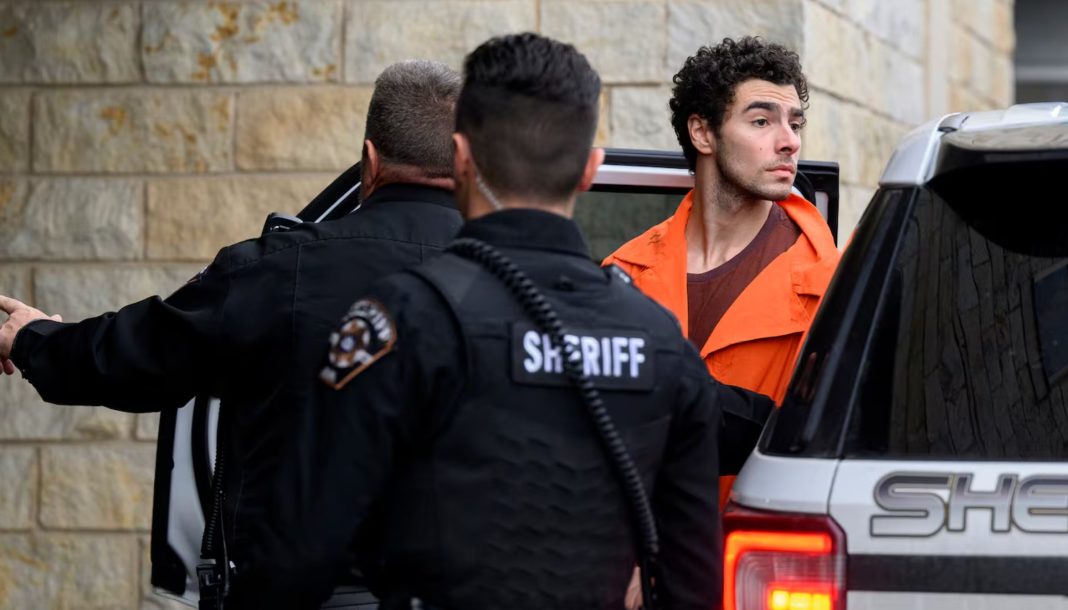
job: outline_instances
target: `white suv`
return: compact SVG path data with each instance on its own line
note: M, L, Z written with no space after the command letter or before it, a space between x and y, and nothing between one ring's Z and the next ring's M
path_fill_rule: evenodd
M1068 104L1045 104L950 116L917 129L897 149L847 250L812 327L782 407L771 417L759 444L736 481L725 518L725 610L1068 609L1068 200L1061 179L1068 179Z

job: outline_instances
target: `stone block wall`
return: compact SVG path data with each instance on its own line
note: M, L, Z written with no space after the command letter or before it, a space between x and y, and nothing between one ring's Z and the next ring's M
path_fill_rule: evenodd
M1015 43L1012 0L804 0L804 26L800 48L811 91L809 124L803 137L802 158L839 161L841 168L842 197L839 236L848 236L875 190L881 172L898 141L914 127L952 112L1001 108L1014 102L1012 56Z
M1013 98L1011 57L1014 44L1011 0L241 0L0 0L0 291L75 321L154 294L167 294L206 264L221 246L256 235L268 211L294 212L359 156L364 117L374 78L385 65L407 57L437 58L458 67L464 54L490 35L531 29L574 43L589 56L605 81L599 145L676 149L667 111L671 75L699 45L753 32L798 49L813 85L803 158L840 161L843 187L841 233L847 235L867 202L895 142L912 127L950 111L1006 106ZM0 390L0 608L172 608L147 589L147 544L156 417L44 404L20 379L2 378ZM603 235L618 226L609 201L582 216Z

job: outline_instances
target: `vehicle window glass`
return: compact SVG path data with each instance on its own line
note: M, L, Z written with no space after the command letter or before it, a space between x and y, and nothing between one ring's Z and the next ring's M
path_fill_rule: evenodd
M602 191L581 193L577 200L574 217L588 241L594 259L600 261L627 241L671 216L686 193L687 189L671 189L651 190L641 192L614 192Z
M776 411L760 448L768 454L825 457L838 455L855 382L863 360L862 356L883 285L914 189L885 189L879 191L868 206L828 288L804 346L781 408Z
M1033 229L1044 220L1042 211L1011 205L1012 189L994 186L984 191L973 174L968 189L956 188L952 179L922 192L915 203L891 269L859 381L859 393L848 430L845 453L852 456L964 459L1053 459L1068 456L1068 251L1068 244L1040 243L1046 234ZM1028 178L987 172L987 178L1002 185L1028 183ZM1050 202L1028 196L1030 201L1047 207ZM997 217L1014 219L997 223Z
M1068 261L1049 270L1035 281L1035 303L1037 328L1044 368L1049 378L1056 381L1068 375L1068 289Z

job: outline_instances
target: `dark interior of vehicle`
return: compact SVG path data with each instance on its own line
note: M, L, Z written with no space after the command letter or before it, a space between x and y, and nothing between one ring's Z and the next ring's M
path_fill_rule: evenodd
M827 295L783 408L776 418L763 446L768 452L818 456L943 459L1062 459L1068 452L1068 208L1059 204L1054 179L1068 168L1068 160L1019 156L957 167L920 188L883 190L873 201Z

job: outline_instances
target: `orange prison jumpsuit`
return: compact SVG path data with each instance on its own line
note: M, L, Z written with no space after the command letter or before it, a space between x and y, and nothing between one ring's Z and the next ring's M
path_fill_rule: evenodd
M798 240L760 272L731 305L699 351L710 372L720 382L738 386L770 396L778 405L782 401L805 335L839 260L839 253L827 224L815 206L793 193L779 204L801 231ZM668 309L677 317L684 331L688 328L686 250L685 228L692 208L694 193L691 189L673 216L623 245L605 260L604 264L616 263L630 275L639 289ZM721 505L726 503L733 477L721 479Z

